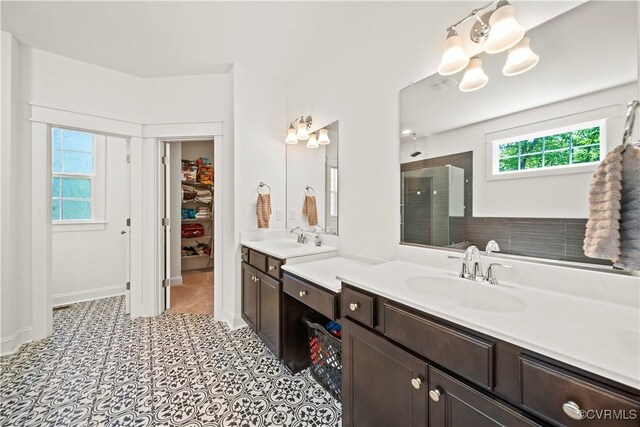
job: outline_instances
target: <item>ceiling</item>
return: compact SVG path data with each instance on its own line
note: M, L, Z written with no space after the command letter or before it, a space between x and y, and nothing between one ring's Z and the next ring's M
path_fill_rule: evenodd
M432 46L440 46L448 25L484 3L484 1L458 2L352 2L308 1L290 2L130 1L114 2L92 1L4 1L0 2L2 31L12 32L23 44L140 77L157 77L211 73L228 71L232 63L242 63L287 80L322 58L330 58L332 50L347 48L349 36L372 28L390 34L407 33L407 37L421 37L426 51ZM528 7L529 2L515 2L533 11L521 14L524 20L536 21L537 14L546 14L548 9L558 9L557 2L535 2L539 7Z

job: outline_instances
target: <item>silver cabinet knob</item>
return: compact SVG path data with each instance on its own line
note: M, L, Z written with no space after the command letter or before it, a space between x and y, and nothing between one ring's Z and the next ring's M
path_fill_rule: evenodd
M438 402L441 396L441 393L440 388L436 387L435 389L429 391L429 395L431 399L435 402Z
M306 296L309 293L306 291L299 291L299 296L302 297Z
M253 274L251 277L251 280L255 282L256 278L255 274L254 276Z
M359 304L357 303L350 303L349 307L351 311L355 311L358 307L359 309Z
M414 388L417 390L418 388L419 390L422 384L422 380L419 378L414 378L410 380L413 387Z
M569 417L574 420L580 420L584 419L584 412L576 402L570 401L566 401L562 406L563 412Z
M268 268L269 271L271 271L275 269L276 267L272 265L271 264Z

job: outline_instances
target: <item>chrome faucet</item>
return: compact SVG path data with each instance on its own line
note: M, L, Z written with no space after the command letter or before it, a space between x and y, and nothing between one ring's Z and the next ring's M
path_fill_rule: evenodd
M490 255L494 252L499 252L500 248L498 244L495 240L490 240L487 244L485 248L485 253L486 255Z
M298 226L297 226L292 229L291 229L290 233L297 233L297 239L297 243L304 244L306 243L306 238L304 234L304 231ZM296 230L300 230L297 232L296 231Z
M495 267L511 268L513 266L499 263L491 263L488 267L486 273L483 273L481 258L479 249L476 246L472 245L466 249L462 258L451 256L448 258L454 258L461 259L462 265L459 277L479 282L487 282L493 285L498 285L499 283L495 273ZM494 251L499 251L499 247L495 241L490 241L487 245L486 253L490 254Z

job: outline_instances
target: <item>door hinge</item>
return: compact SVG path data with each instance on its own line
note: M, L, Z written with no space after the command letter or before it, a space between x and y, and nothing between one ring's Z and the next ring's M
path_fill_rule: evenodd
M130 227L131 225L131 219L129 218L127 218L126 222L126 226Z
M126 157L126 163L129 164L131 163L131 157L132 156L128 155Z
M166 156L162 156L162 159L161 160L163 165L167 165L168 163L168 157Z
M169 226L170 223L169 218L164 217L163 219L162 217L162 226L165 227Z
M131 283L130 282L126 282L126 290L130 290Z
M163 279L162 282L162 287L164 288L169 287L171 283L170 279Z

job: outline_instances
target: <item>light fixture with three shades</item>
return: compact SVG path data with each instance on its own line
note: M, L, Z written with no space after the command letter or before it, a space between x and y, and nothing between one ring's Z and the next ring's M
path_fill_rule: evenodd
M316 133L309 133L309 129L312 125L312 117L310 116L305 117L301 116L290 123L287 136L285 140L286 143L291 145L298 144L299 141L307 141L306 148L317 148L321 145L328 145L330 142L327 129L320 129L317 136Z
M493 54L508 51L508 56L502 71L505 76L514 76L528 71L538 63L539 57L530 49L530 39L525 36L525 28L515 20L515 8L505 0L494 0L479 8L474 10L470 14L447 29L448 34L443 46L444 52L437 72L442 75L451 75L466 70L458 88L464 92L470 92L484 87L488 82L489 78L482 68L482 61L478 56L470 57L463 48L463 40L454 29L471 18L476 20L469 34L471 40L476 43L484 43L484 53ZM482 14L481 13L496 4L495 10Z

